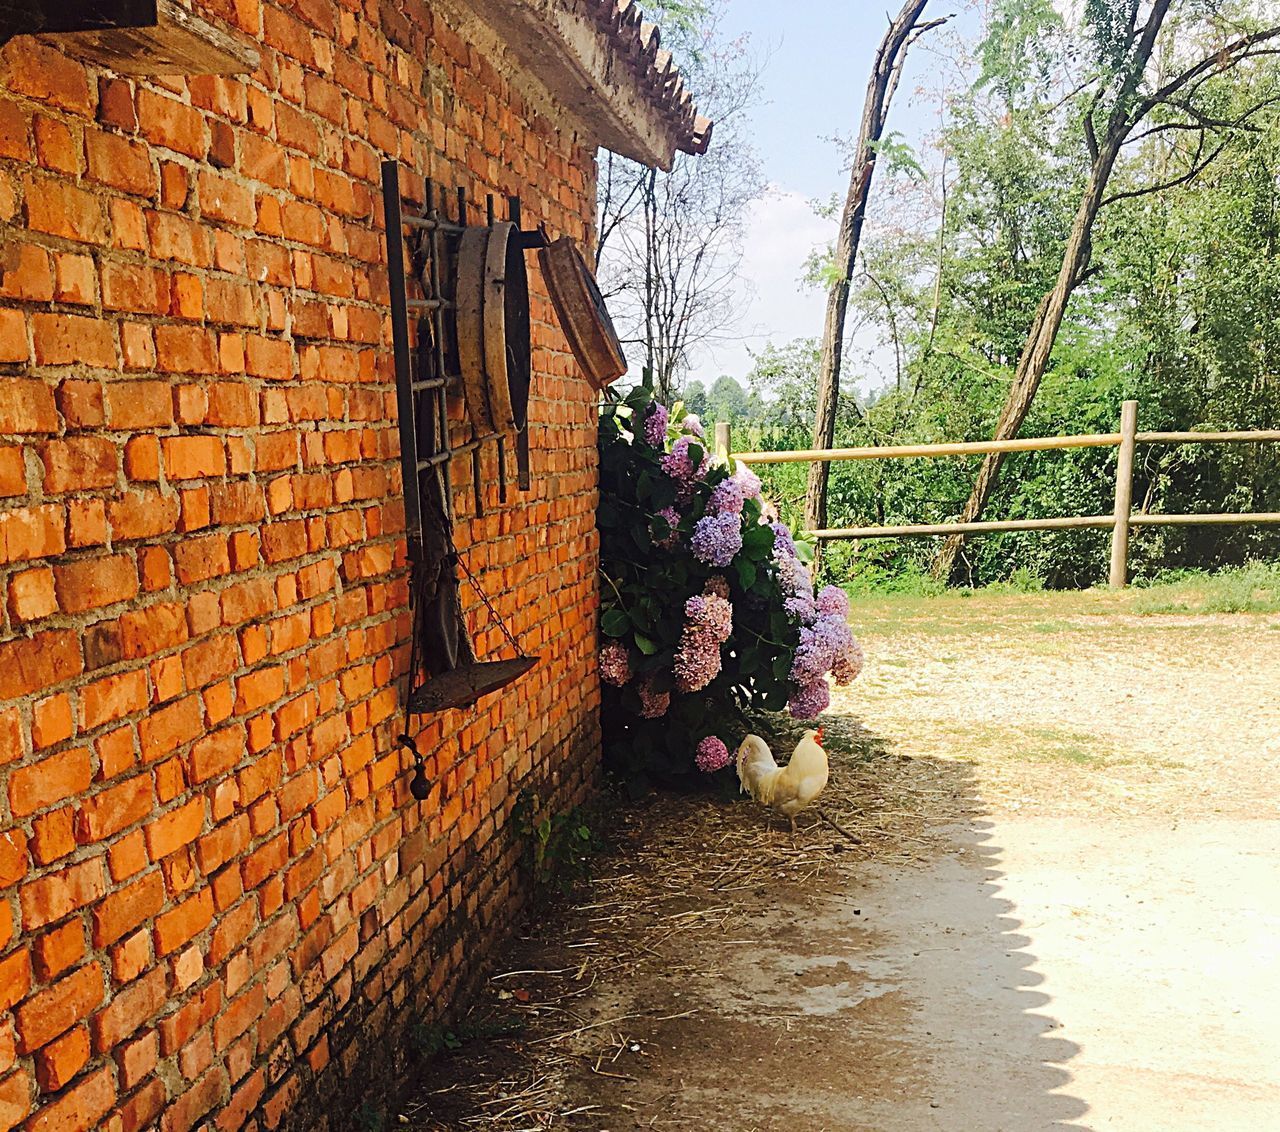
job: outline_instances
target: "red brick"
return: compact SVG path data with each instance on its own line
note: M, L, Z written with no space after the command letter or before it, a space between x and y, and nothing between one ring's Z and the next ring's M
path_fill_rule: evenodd
M35 231L42 232L69 240L100 246L105 245L107 238L107 222L101 199L94 194L61 181L27 176L24 182L29 227Z
M169 292L168 275L159 269L143 264L110 261L104 263L101 270L102 302L107 309L147 314L167 314ZM157 412L157 406L137 406L144 411ZM114 427L125 428L132 426L113 420ZM166 419L160 423L171 423Z
M124 460L125 475L131 480L147 482L154 482L159 480L160 445L157 436L135 436L126 442Z
M12 362L25 363L30 359L31 349L29 344L25 317L21 310L7 309L0 312L0 362Z
M84 844L104 840L140 820L149 813L153 804L153 793L150 775L142 774L104 791L83 803L78 812L76 825L77 839Z
M22 243L17 246L17 264L10 262L0 276L0 297L43 302L52 298L54 290L52 263L49 255L45 250L30 243Z
M96 947L103 947L113 943L151 918L163 907L165 896L164 882L160 872L153 871L114 892L93 909L93 942Z
M136 102L140 133L153 143L195 158L203 158L207 148L203 118L197 109L176 100L146 89L138 90Z
M145 672L139 670L106 677L86 686L81 692L81 720L83 730L88 731L101 725L144 710L150 704Z
M60 872L49 874L25 885L20 891L23 927L28 931L33 931L68 915L101 897L105 891L105 880L102 857L69 866Z
M54 440L41 445L38 452L45 469L44 488L47 493L54 494L95 489L113 486L117 479L118 450L116 445L106 437L76 436L61 440Z
M194 842L203 829L205 818L205 804L202 797L197 797L180 807L167 813L148 825L145 830L149 852L152 860L157 861Z
M11 828L0 834L0 889L8 888L16 884L24 878L28 869L28 858L27 839L20 829Z
M78 634L64 629L38 634L32 637L0 642L0 701L11 699L51 687L79 675L83 667Z
M8 1130L16 1128L30 1111L32 1082L24 1070L20 1069L9 1076L0 1081L0 1128Z
M53 433L59 431L60 423L52 390L44 382L6 376L0 383L0 433L11 434L34 433Z
M41 982L48 982L76 964L84 954L84 928L79 919L73 919L57 928L45 932L36 939L34 951L36 972Z
M26 495L28 491L24 458L22 449L16 445L0 447L0 496Z
M69 806L58 810L51 811L33 820L32 827L31 850L36 861L43 865L47 865L73 852L76 848L73 832L73 809Z
M129 132L136 130L137 122L132 84L125 78L108 78L104 76L98 81L98 98L97 119L101 124L114 126Z
M90 115L94 106L94 99L84 65L68 57L62 51L31 38L23 36L9 42L0 53L3 63L4 82L8 89L82 116Z
M0 961L0 1009L7 1010L25 997L30 987L32 976L30 954L27 950L20 950Z
M108 1052L135 1033L139 1028L153 1019L168 1001L164 968L158 967L117 992L112 1000L92 1021L94 1048L100 1053Z
M41 1110L26 1126L27 1132L93 1132L103 1127L100 1121L110 1110L116 1099L116 1093L110 1068L104 1067L88 1077L80 1084Z
M212 922L214 911L212 892L211 888L206 888L173 909L157 917L154 930L154 938L157 955L161 956L169 954L181 947L207 928Z
M84 1026L78 1026L38 1051L35 1060L37 1080L43 1092L53 1092L64 1088L88 1062L90 1054L90 1045L88 1031Z
M85 137L88 162L88 174L90 178L128 193L149 196L155 191L156 177L149 151L145 145L105 131L88 130Z
M45 567L15 573L10 579L8 590L8 607L15 622L24 623L47 617L56 611L58 607L53 580L53 571Z
M35 350L35 357L37 365L65 365L76 364L105 368L116 368L118 360L113 323L99 318L68 315L35 313L32 318L32 333Z
M174 532L177 524L179 505L176 497L163 495L156 491L130 492L108 502L108 517L114 543L153 537Z
M86 611L130 599L137 595L139 587L136 565L130 555L121 554L109 556L83 559L55 568L56 591L63 610L70 613Z
M181 436L164 438L163 445L166 474L170 480L189 480L223 476L226 470L225 453L221 439L211 436Z
M9 782L9 795L11 811L15 816L22 817L84 792L92 782L92 765L89 752L86 748L78 748L59 753L37 763L18 768L12 772Z
M124 1043L114 1050L113 1054L119 1069L122 1087L127 1090L132 1089L151 1073L158 1063L159 1053L159 1040L157 1031L153 1029L133 1040Z
M0 563L47 557L61 553L67 546L65 531L67 517L62 508L53 504L30 508L22 508L0 513Z
M60 383L57 392L57 404L69 430L86 430L101 427L104 421L102 384L95 380L83 380L69 379ZM64 261L69 257L60 257Z
M78 969L43 991L26 1000L16 1011L20 1050L25 1053L33 1052L87 1017L101 1003L103 996L103 972L99 963L95 962Z
M189 1132L221 1099L227 1087L226 1071L220 1066L211 1070L190 1089L169 1104L161 1121L160 1132Z
M31 135L31 113L9 98L0 99L0 157L26 161L32 156Z

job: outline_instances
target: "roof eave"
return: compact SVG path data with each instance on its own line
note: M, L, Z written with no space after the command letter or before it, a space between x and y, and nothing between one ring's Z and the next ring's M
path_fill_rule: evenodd
M544 85L550 95L594 135L599 145L646 165L670 170L676 152L705 153L713 124L697 112L669 53L661 50L658 28L642 22L632 0L461 0L500 37L512 55Z

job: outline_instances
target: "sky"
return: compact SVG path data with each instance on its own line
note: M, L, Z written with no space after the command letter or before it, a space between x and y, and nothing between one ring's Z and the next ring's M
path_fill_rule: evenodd
M735 306L744 313L724 339L702 346L693 357L692 375L707 384L725 372L743 382L752 366L752 354L770 342L781 344L798 337L821 336L826 295L799 282L809 252L834 240L836 220L823 220L814 213L809 202L845 196L848 174L835 136L855 137L874 54L889 20L885 0L728 0L723 27L728 35L748 34L755 49L765 56L762 103L752 113L752 126L770 190L751 210L746 251L736 286ZM971 33L979 23L967 0L932 0L925 16L954 16L948 27L921 42L911 53L900 90L890 110L889 128L915 144L937 127L937 100L924 93L937 82L945 36ZM882 358L874 341L855 341L850 355L862 352L860 386L878 385ZM859 367L859 358L850 356L851 367ZM897 10L900 0L886 0ZM872 215L877 205L873 186Z

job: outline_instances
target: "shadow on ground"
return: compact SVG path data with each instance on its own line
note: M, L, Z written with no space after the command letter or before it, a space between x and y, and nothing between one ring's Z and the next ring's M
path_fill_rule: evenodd
M542 916L500 956L491 983L454 1033L481 1036L422 1064L417 1094L401 1109L401 1125L421 1130L595 1129L802 1130L806 1132L913 1132L918 1129L1025 1132L1062 1127L1084 1128L1085 1103L1068 1092L1076 1046L1061 1037L1017 911L1001 894L1001 855L967 764L903 757L849 719L828 721L834 775L823 808L862 842L855 846L818 821L805 828L796 847L752 804L665 795L618 813L613 848L578 901Z

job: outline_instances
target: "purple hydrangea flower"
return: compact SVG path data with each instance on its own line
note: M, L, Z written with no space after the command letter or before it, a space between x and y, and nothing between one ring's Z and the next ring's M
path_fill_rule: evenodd
M778 521L769 524L775 535L775 556L784 555L792 558L796 558L796 548L789 529L786 524Z
M699 770L705 773L713 773L725 767L732 761L730 753L726 745L719 737L713 735L705 738L698 744L695 762Z
M637 689L642 705L641 714L643 718L651 719L663 717L669 708L670 700L670 693L664 691L660 692L655 690L652 676L647 676L638 684Z
M663 448L667 437L668 421L668 409L660 403L653 402L644 423L643 435L646 442L654 448Z
M740 483L732 478L727 478L714 488L707 504L707 513L729 513L740 514L743 509L745 497Z
M665 454L659 461L663 471L678 484L683 496L691 494L693 484L703 476L709 463L705 450L699 463L695 468L688 449L697 441L689 436L682 436L675 441L670 452Z
M667 507L657 511L657 516L665 520L671 529L666 537L655 541L655 545L661 548L672 548L678 543L678 526L681 519L680 511L673 507Z
M803 624L811 624L817 618L817 606L812 590L812 583L808 570L803 563L783 552L774 554L779 585L783 595L783 606L790 618Z
M691 546L694 556L701 562L718 567L728 566L743 546L740 516L731 512L707 515L698 521L691 538Z
M599 669L602 680L616 687L623 687L631 678L630 658L626 648L620 641L611 640L601 648L599 656Z
M817 595L817 606L820 613L836 615L846 620L849 612L849 599L844 590L837 586L830 585L823 588Z
M799 688L789 700L788 709L793 718L802 719L813 719L830 705L830 690L824 679L819 679Z

